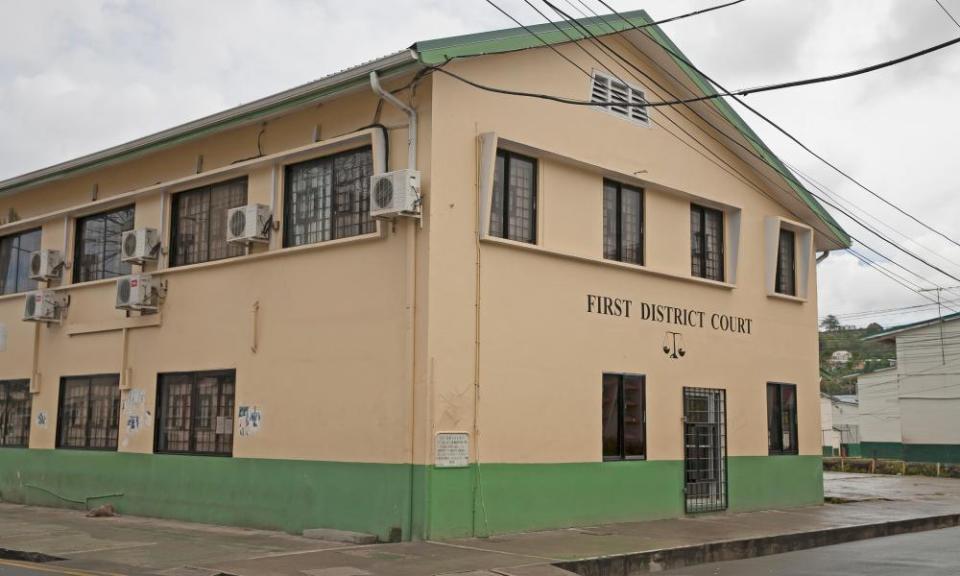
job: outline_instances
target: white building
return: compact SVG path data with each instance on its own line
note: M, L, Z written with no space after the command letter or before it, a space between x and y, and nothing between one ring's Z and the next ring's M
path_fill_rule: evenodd
M852 355L849 351L845 350L838 350L833 352L829 361L831 365L838 366L846 364L850 362Z
M869 457L903 459L916 462L960 462L960 321L960 313L936 318L895 327L865 339L895 342L897 359L897 366L860 377L858 387L862 455Z
M821 393L820 403L821 409L821 423L823 452L824 456L860 456L859 415L859 408L856 395L833 395Z

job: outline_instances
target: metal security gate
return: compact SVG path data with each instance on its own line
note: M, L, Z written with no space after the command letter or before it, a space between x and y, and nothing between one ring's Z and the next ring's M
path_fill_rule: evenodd
M687 513L693 513L725 510L727 505L726 419L725 400L725 390L684 387L684 412L683 421L684 431L685 509Z

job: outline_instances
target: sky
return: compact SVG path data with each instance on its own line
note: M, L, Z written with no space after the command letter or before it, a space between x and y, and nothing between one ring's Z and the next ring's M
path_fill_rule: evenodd
M4 16L0 21L0 180L117 144L289 88L406 47L419 40L514 26L484 0L153 0L0 0ZM960 116L955 107L960 80L960 44L937 53L853 79L748 96L749 102L824 157L880 195L951 239L960 242L960 182L950 171L960 159ZM735 6L663 25L666 31L698 67L730 88L742 88L840 72L895 58L957 37L960 31L934 0L747 0ZM906 255L838 213L837 220L859 241L853 248L889 272L903 277L919 288L943 287L944 312L960 309L960 246L922 227L847 180L741 109L741 114L783 160L825 187L827 192L894 243L948 272L947 276ZM834 252L818 266L820 315L839 314L842 323L893 325L936 315L938 309L929 300L862 263L850 252ZM645 8L658 20L720 3L701 0L606 0L617 11ZM523 0L494 0L527 25L544 22ZM580 0L554 0L565 11L587 10ZM959 20L960 0L941 0ZM603 11L599 0L581 0L595 11ZM887 314L848 315L890 310ZM542 0L530 0L546 12Z

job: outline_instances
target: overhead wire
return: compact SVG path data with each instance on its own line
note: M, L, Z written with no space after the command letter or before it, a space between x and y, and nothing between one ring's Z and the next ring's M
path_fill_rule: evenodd
M796 144L802 149L860 188L913 221L956 246L960 247L960 243L934 227L911 214L899 206L873 190L836 165L825 158L780 125L738 96L730 98L739 104ZM600 4L624 21L627 25L641 33L675 59L699 74L719 90L726 92L726 88L691 62L684 56L654 37L646 30L637 26L622 14L614 9L604 0L597 0ZM639 49L630 39L625 37L630 44ZM714 107L715 112L719 114L719 110Z
M441 67L437 67L438 70L442 72L477 88L511 95L538 97L543 97L565 103L570 102L577 102L573 99L568 99L566 98L540 94L526 93L518 91L499 89L483 85L463 77L451 71L445 69ZM574 38L561 28L554 22L548 18L547 19L540 10L535 8L528 0L524 1L529 5L561 32L572 42L573 42L582 49L596 61L602 65L605 69L610 68L600 63L598 59L577 42L578 38ZM545 1L545 3L571 23L574 27L576 29L579 23L574 20L553 5L549 2ZM667 116L666 116L672 123L685 132L688 136L692 138L706 150L711 151L700 140L693 136L687 131L681 127L674 121ZM584 37L579 39L584 39L589 35L595 46L599 45L608 48L603 42L598 40L594 35L584 28L586 35L580 34ZM764 190L751 182L743 175L737 171L740 175L742 180L749 184L753 187L758 189L762 193L769 196ZM649 79L661 89L672 96L668 90L647 75L641 70L637 69L638 71ZM716 130L722 134L723 132L705 118L694 110L690 109L698 116ZM891 275L874 263L873 266L886 275L889 276ZM610 50L605 51L601 49L605 56L610 57ZM628 68L620 64L620 67L633 75ZM885 239L880 235L871 230L869 231L881 239ZM774 170L784 175L776 166L771 166ZM545 40L534 34L544 44L548 44ZM888 243L897 248L903 250L901 247L887 241ZM711 137L716 140L716 137L709 133L705 132L706 135ZM857 242L869 248L864 242L857 240ZM508 15L505 11L497 7L499 11ZM770 166L769 161L767 161L763 158L758 157L762 161L766 161ZM586 71L578 65L577 66L582 72ZM905 251L908 255L915 256L908 251ZM858 256L862 261L866 261L862 256ZM614 76L617 76L618 80L622 82L623 80L618 77L615 73ZM511 20L518 22L516 19L511 16ZM916 289L906 286L910 289L916 291ZM585 103L595 105L598 103L591 103ZM676 138L676 134L670 133ZM736 143L742 146L739 142L733 141ZM950 274L944 271L942 272L949 275ZM865 225L864 228L870 230ZM876 253L880 254L872 249L870 249ZM635 79L640 80L634 75ZM775 186L777 184L770 182ZM930 298L920 294L928 299ZM621 55L620 59L624 59ZM728 164L731 169L733 167ZM730 171L725 169L728 173ZM752 152L749 149L748 152ZM565 59L569 61L566 57Z
M939 6L942 10L957 27L960 28L960 21L958 21L940 0L934 0Z
M603 46L608 53L612 53L666 93L673 96L670 91L630 61L612 49L595 35L585 26L557 7L548 0L541 0L545 4L579 31L585 38L589 37L595 45ZM893 247L945 275L960 281L960 278L954 277L951 274L891 241L862 223L845 210L809 191L811 195L825 203L832 206L875 236ZM759 155L728 135L688 105L683 105L689 110L736 145L742 148L748 153L767 165L784 178L789 178L782 170L767 159ZM604 17L596 13L584 1L579 1L616 34L617 29L607 22ZM679 83L679 80L660 65L661 69ZM855 238L851 235L852 239L869 248L863 241ZM708 132L704 132L715 140L719 141ZM622 64L620 66L629 72L626 66ZM767 179L773 185L779 187L777 184ZM893 259L887 259L898 265ZM870 249L879 254L876 250ZM529 4L529 0L524 0ZM762 193L766 194L762 189Z

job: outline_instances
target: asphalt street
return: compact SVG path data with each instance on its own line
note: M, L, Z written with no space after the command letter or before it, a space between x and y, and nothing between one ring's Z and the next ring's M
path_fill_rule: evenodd
M674 576L818 576L833 575L856 576L906 576L956 576L960 571L960 528L944 529L861 541L745 560L708 564L662 572Z

